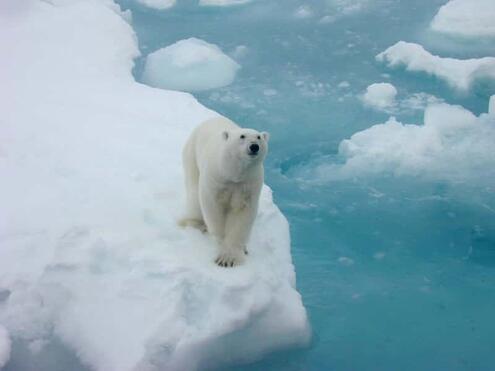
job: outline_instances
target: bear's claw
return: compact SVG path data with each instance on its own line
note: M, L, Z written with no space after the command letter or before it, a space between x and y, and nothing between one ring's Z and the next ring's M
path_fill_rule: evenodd
M191 219L182 219L177 223L182 227L191 227L199 230L203 233L207 233L207 227L203 220Z
M241 264L242 262L242 256L237 254L238 253L234 252L228 251L230 252L224 252L220 253L218 257L215 259L215 263L219 266L224 267L233 267Z

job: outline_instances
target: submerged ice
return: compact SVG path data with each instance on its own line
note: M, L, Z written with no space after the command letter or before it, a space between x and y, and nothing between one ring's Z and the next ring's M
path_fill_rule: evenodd
M141 4L151 8L162 10L167 9L175 5L176 1L177 0L136 0Z
M249 2L253 0L199 0L199 5L202 6L231 6L244 4Z

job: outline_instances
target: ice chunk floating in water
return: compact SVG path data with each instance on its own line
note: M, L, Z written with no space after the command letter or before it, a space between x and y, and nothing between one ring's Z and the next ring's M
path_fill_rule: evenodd
M491 179L495 176L495 156L493 156L493 143L495 143L495 116L491 113L477 117L463 107L444 104L435 104L428 107L424 113L424 125L409 125L398 122L395 118L390 118L386 123L376 125L355 134L340 143L339 154L346 159L342 166L325 164L316 168L317 179L324 181L353 177L361 177L373 174L391 173L397 175L411 175L443 180L448 179L457 181ZM485 169L483 173L478 172L480 168Z
M198 231L178 228L176 221L183 206L182 145L195 125L215 115L188 94L155 89L136 83L131 74L132 60L138 53L133 31L111 2L63 1L32 1L19 6L15 0L8 4L16 8L14 20L4 16L0 25L0 43L9 51L2 60L0 95L10 97L3 113L9 120L0 125L0 177L2 181L0 204L8 219L2 218L0 228L0 322L8 331L14 345L7 366L16 370L28 361L38 370L53 370L50 366L69 352L80 359L81 365L71 365L65 369L87 368L104 371L147 370L190 370L252 360L272 350L306 344L309 338L308 322L301 298L295 288L295 274L291 259L288 222L273 203L270 188L264 187L258 216L249 245L249 258L244 266L234 269L219 268L213 263L216 251L214 243ZM8 341L4 331L0 334L0 361L8 362ZM205 45L208 60L212 49ZM45 358L49 348L52 359Z
M457 36L472 37L487 36L491 37L495 36L495 1L491 0L451 0L441 7L431 23L431 28L436 31Z
M395 99L397 92L396 88L392 84L388 83L374 83L367 87L366 91L363 96L363 100L365 104L373 108L380 110L386 110L393 107L396 104Z
M223 53L218 46L211 44L199 39L193 38L181 40L171 45L156 51L147 56L143 74L143 81L152 86L168 89L187 91L194 92L222 87L230 84L234 79L237 72L240 67L233 59Z
M450 85L456 89L463 91L468 90L476 80L495 80L495 57L487 57L476 59L468 59L464 60L452 58L444 58L431 54L418 44L401 41L376 56L377 61L385 62L392 67L404 65L408 71L421 72L425 72L446 81Z

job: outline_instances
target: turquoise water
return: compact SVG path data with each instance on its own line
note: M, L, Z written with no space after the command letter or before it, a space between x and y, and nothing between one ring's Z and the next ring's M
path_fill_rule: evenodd
M227 87L194 95L204 104L243 125L269 131L272 135L266 182L273 188L276 201L291 224L292 253L297 275L297 283L313 327L313 340L310 348L273 353L255 363L232 368L246 370L487 370L495 368L494 346L495 342L495 212L494 179L455 181L383 174L340 181L312 183L300 176L319 163L339 163L338 143L356 132L386 120L391 115L364 108L359 96L371 82L392 82L399 91L399 98L421 91L440 97L450 104L460 104L477 114L486 112L489 96L495 93L493 86L480 84L469 94L454 93L445 83L425 75L390 69L375 62L374 56L400 40L420 43L433 53L462 58L495 55L495 43L490 41L462 42L436 36L427 31L428 24L444 0L313 1L305 3L314 13L310 18L298 19L293 13L304 3L295 0L257 1L243 6L226 8L201 8L193 1L179 1L176 7L165 11L151 10L126 0L120 3L133 11L133 24L143 56L181 39L196 37L218 45L228 54L242 44L246 52L235 55L242 68L233 84ZM422 110L404 110L394 114L401 122L422 123ZM361 9L348 13L342 10L344 5L362 3ZM135 78L140 79L143 63L140 58L135 69ZM333 23L317 22L325 15L333 16ZM343 81L350 83L348 88L337 87Z

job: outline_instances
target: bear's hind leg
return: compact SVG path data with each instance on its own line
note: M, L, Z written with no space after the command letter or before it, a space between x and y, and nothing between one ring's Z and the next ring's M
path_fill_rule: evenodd
M184 148L183 155L183 166L185 178L186 194L186 212L183 218L179 221L179 225L184 227L189 226L200 230L204 233L207 229L202 213L199 201L199 171L191 142L188 142Z

